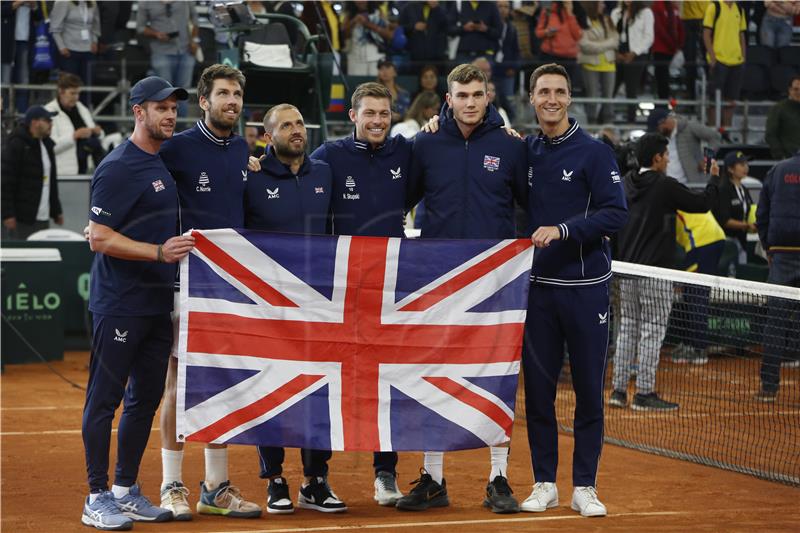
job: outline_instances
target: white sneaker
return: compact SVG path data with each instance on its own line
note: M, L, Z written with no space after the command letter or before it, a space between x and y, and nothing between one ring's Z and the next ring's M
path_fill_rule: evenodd
M524 512L543 512L550 508L558 507L558 491L555 482L538 482L533 485L533 489L530 495L520 506L520 510Z
M175 521L187 521L192 519L192 513L188 503L189 490L179 481L175 481L165 486L161 491L160 497L161 497L160 507L170 510L173 514Z
M595 487L591 486L584 486L582 487L574 487L571 508L575 511L579 512L583 517L601 517L607 515L607 510L604 504L599 501Z
M375 501L382 506L395 506L397 500L404 497L398 486L396 477L390 473L382 471L377 474L374 483L375 490L374 497Z

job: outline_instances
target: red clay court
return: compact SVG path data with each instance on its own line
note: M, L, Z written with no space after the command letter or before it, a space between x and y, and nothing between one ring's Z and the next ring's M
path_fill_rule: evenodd
M652 455L612 445L605 445L598 482L599 494L609 510L609 517L587 519L570 510L572 437L560 435L560 507L541 514L495 515L480 506L489 466L487 449L446 454L445 468L451 507L419 513L403 513L376 505L372 499L371 455L367 453L335 453L331 465L330 481L336 493L346 501L350 511L339 516L298 509L293 515L267 515L253 521L195 515L193 522L135 525L134 531L193 532L226 532L407 531L415 530L451 532L454 528L464 532L570 531L649 532L718 531L732 532L797 531L800 515L797 488L715 468ZM6 366L2 381L2 531L6 533L29 532L53 533L90 531L80 523L81 504L86 492L84 459L80 428L84 392L67 384L41 364ZM252 447L232 446L230 453L230 476L247 497L265 506L265 483L257 478L257 456ZM532 478L524 420L518 415L515 426L509 470L510 483L521 501L531 490ZM155 427L144 459L140 478L145 494L157 501L160 473L159 431ZM184 465L184 480L192 492L189 499L194 505L203 471L202 445L189 444ZM87 352L68 352L63 362L52 363L66 377L84 386L86 379ZM401 489L407 491L421 464L421 453L401 453L399 468ZM298 453L289 451L285 474L291 485L294 499L301 477ZM797 435L796 416L792 416L787 431Z

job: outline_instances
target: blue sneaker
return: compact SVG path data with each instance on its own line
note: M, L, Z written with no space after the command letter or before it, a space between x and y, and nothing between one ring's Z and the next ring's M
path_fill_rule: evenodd
M160 522L172 521L173 515L171 511L153 505L141 492L138 484L134 484L127 495L121 498L115 500L116 505L123 514L135 521Z
M134 521L122 514L116 504L113 494L109 490L98 495L93 504L89 502L89 497L86 498L81 519L82 524L101 530L119 530L117 531L130 530Z

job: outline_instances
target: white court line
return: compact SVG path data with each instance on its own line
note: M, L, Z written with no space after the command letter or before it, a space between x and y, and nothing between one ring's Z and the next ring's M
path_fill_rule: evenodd
M325 526L305 528L262 529L254 530L237 531L230 530L211 532L213 533L301 533L321 531L338 531L380 529L396 529L401 528L451 526L506 523L514 523L568 520L586 520L579 514L559 516L541 516L526 518L503 518L470 520L402 523L358 524L335 526ZM690 512L674 512L665 511L661 512L623 513L609 515L609 518L640 517L652 517L673 516L691 514Z
M30 406L10 407L6 407L0 408L0 411L25 411L48 410L78 409L83 409L83 405L73 405L71 406Z
M13 436L58 435L71 435L75 434L80 435L82 431L81 429L71 429L69 430L54 430L32 431L22 431L0 432L0 436L4 437L7 436ZM160 431L159 427L156 426L151 428L151 432ZM113 428L111 433L116 433L118 428Z

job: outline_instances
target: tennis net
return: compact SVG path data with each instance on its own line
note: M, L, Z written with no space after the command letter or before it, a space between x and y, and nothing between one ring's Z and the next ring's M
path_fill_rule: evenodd
M608 442L648 452L714 466L800 487L800 289L625 263L615 262L611 293L611 329L605 397L606 405L605 437ZM557 413L561 429L571 433L575 401L568 364L559 382ZM656 396L635 394L655 392Z

